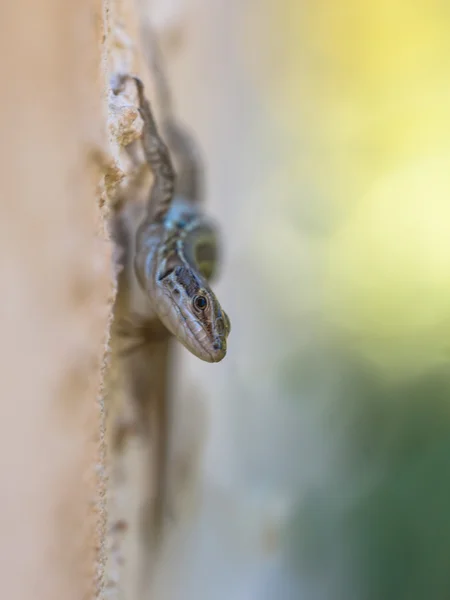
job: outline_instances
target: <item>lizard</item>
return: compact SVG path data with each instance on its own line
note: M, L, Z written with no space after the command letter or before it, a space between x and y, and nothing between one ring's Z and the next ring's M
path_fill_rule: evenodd
M130 385L130 395L139 412L138 427L152 429L154 442L152 450L155 478L150 506L143 506L143 540L158 543L162 537L164 520L167 509L167 469L170 420L169 383L173 340L177 340L195 356L209 363L221 361L226 356L230 321L209 284L215 275L218 256L218 236L215 228L203 214L201 168L197 149L193 139L175 119L170 108L168 88L160 70L156 69L157 81L165 110L162 128L166 133L168 144L164 141L157 125L142 82L138 77L125 76L122 80L131 79L136 85L139 112L143 121L141 143L145 158L153 176L151 190L143 210L131 207L116 222L116 241L122 248L122 272L119 276L119 294L121 309L117 310L114 329L118 337L132 342L121 350ZM179 160L176 173L169 148L173 150Z

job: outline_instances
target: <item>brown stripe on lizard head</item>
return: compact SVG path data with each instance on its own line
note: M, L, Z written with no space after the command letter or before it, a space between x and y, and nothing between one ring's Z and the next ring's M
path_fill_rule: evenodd
M175 271L176 281L186 290L186 294L191 298L192 298L197 294L200 289L199 282L195 276L190 270L183 266L178 266Z

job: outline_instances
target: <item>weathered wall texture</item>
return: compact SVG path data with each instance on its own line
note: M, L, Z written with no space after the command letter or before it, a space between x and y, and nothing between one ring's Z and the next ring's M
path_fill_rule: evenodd
M102 98L104 84L100 72L100 43L102 32L102 8L100 0L79 0L75 2L18 0L3 3L0 24L0 76L2 83L0 121L0 279L3 287L0 308L0 549L1 597L10 600L75 600L95 598L103 519L95 502L101 489L100 402L100 374L111 298L110 249L103 231L96 189L100 175L94 167L91 151L102 147L105 121Z
M168 540L164 539L163 554L149 547L142 530L143 510L153 492L152 458L154 450L154 438L150 425L146 430L143 423L133 426L136 418L136 399L129 401L125 360L120 358L113 337L111 365L108 375L107 412L108 466L110 475L108 557L106 573L106 594L109 599L125 598L131 600L146 597L159 598L153 586L159 574L161 564L166 564L165 547ZM172 23L174 27L167 27L167 16L154 9L153 3L118 0L108 3L106 14L106 31L104 65L106 75L113 88L123 74L137 74L144 82L147 95L151 100L156 117L164 107L158 105L159 98L149 64L155 35L170 68L173 56L184 50L184 44L178 34L183 34L189 27L180 16L179 7L172 7L177 17ZM204 437L204 408L197 388L177 368L169 381L188 391L171 399L176 405L171 412L171 457L169 471L170 507L174 520L164 533L168 538L186 523L185 514L192 512L189 501L198 471L198 460ZM108 127L111 152L114 160L109 171L108 192L112 200L123 199L127 205L147 199L150 181L149 177L139 185L132 184L137 168L129 158L130 151L138 151L139 143L127 152L123 148L138 138L142 124L136 109L135 86L130 82L115 93L108 92ZM148 359L148 375L152 369L158 372L161 356ZM174 99L177 106L183 105L184 96L177 94ZM121 314L120 293L116 314ZM151 393L149 379L145 387ZM150 585L151 589L144 591Z

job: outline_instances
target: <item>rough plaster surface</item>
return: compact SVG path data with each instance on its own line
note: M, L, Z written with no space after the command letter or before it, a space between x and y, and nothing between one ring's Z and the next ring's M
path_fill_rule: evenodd
M2 82L0 121L0 277L2 284L0 358L0 481L0 543L1 597L11 600L78 600L96 597L100 587L104 516L102 508L101 374L111 301L110 246L104 234L97 195L98 171L93 165L91 153L102 149L104 129L99 43L102 33L101 0L80 0L74 3L20 0L2 5L0 74Z

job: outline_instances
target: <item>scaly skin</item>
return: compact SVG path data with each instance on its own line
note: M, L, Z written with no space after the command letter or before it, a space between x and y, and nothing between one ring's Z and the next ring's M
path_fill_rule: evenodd
M175 187L175 175L167 147L160 137L140 80L135 78L139 94L140 112L144 122L142 141L145 155L154 175L147 216L137 231L134 266L137 278L157 316L166 327L192 354L207 362L219 362L226 356L227 338L230 331L230 322L204 276L209 264L215 260L215 247L213 231L195 209L187 203L184 210L179 208L184 202L178 198L178 204L173 204Z
M158 65L153 64L166 116L163 125L171 149L178 161L178 171L175 175L168 148L160 136L140 80L134 77L139 97L139 110L144 122L142 144L145 156L153 175L153 183L149 198L143 212L134 203L126 203L121 216L116 223L116 241L122 249L122 273L119 280L120 302L117 306L116 332L127 342L121 354L130 384L131 397L137 410L139 429L146 437L151 430L152 451L155 481L150 484L147 500L144 504L142 533L145 543L158 543L162 537L164 519L168 506L168 463L170 420L170 405L167 386L171 362L170 338L174 336L194 355L207 362L220 362L226 355L230 322L208 283L215 274L218 250L216 230L203 216L201 169L195 144L188 134L173 120L168 89ZM142 568L144 579L147 572L147 564L145 556Z

